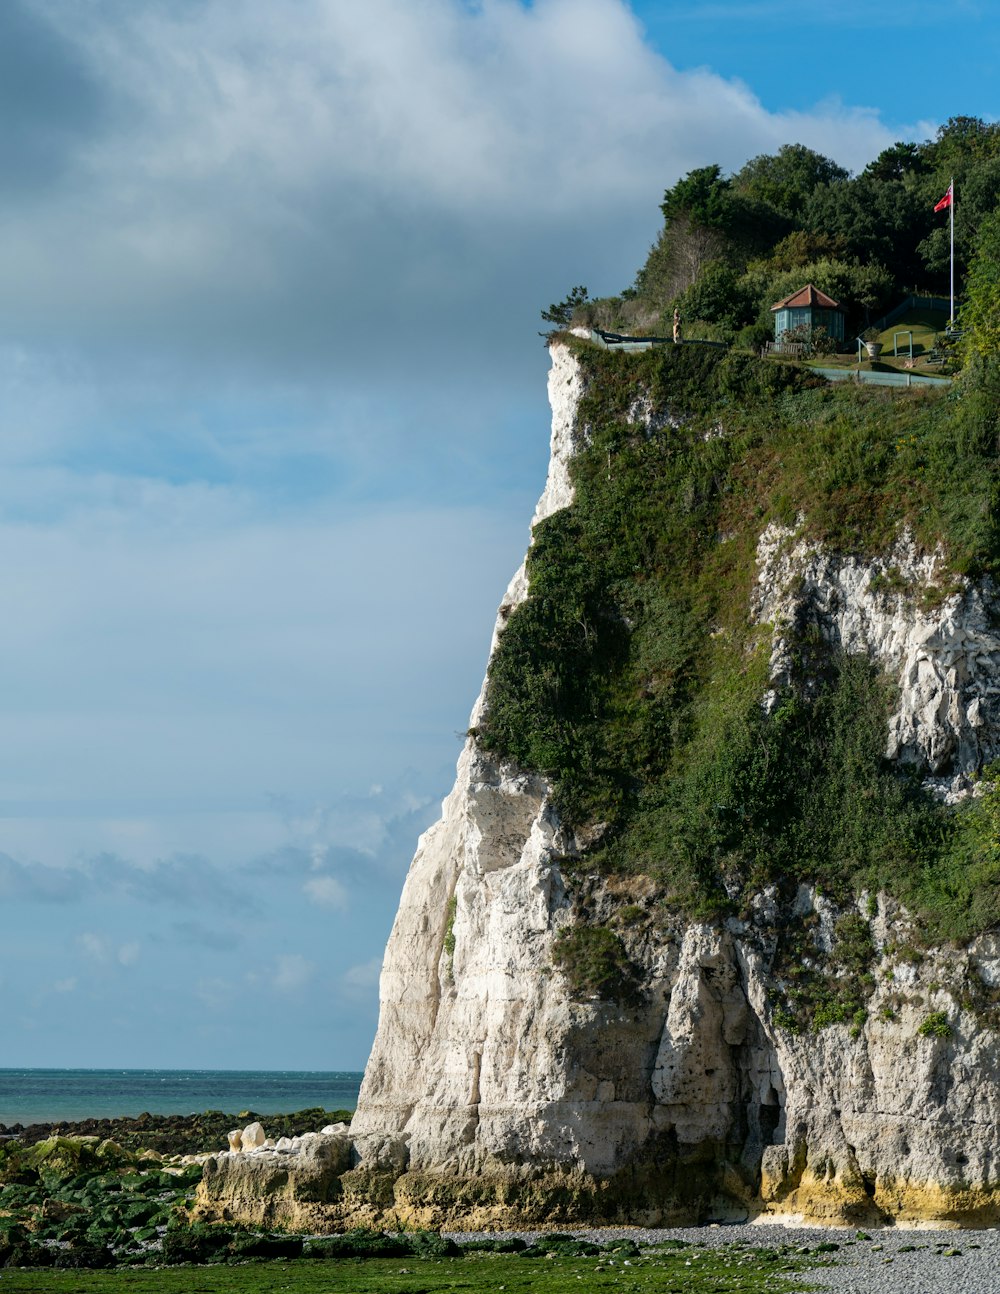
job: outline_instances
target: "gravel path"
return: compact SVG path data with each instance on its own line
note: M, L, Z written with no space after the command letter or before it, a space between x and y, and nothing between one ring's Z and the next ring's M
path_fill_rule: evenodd
M834 1266L805 1273L804 1279L817 1290L831 1290L846 1294L1000 1294L1000 1230L963 1231L891 1228L860 1233L849 1229L788 1227L776 1224L706 1226L702 1228L566 1230L567 1234L601 1243L623 1236L644 1245L676 1237L693 1244L722 1245L738 1242L764 1247L814 1248L819 1244L837 1244L838 1250L821 1256L835 1261ZM495 1235L518 1235L531 1242L544 1231L491 1233ZM485 1233L448 1233L458 1241L480 1237Z

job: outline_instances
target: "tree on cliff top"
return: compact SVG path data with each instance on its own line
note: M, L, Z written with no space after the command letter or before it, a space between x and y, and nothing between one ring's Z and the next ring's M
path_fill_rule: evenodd
M556 329L568 327L572 321L574 314L578 308L588 301L588 291L585 285L575 285L561 302L551 304L548 309L541 311L541 316L544 321L554 325Z
M969 352L995 365L1000 364L1000 206L984 220L980 229L977 249L971 264L967 281L967 303L962 312L962 321L967 329L966 346Z
M849 173L832 160L800 144L788 144L780 147L776 155L762 154L748 161L733 178L734 191L771 207L799 225L808 199L819 185L834 185L849 178Z

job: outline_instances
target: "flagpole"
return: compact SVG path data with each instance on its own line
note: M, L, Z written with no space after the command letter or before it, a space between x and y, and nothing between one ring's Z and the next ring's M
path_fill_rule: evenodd
M950 185L951 201L949 205L950 223L950 327L955 328L955 301L954 278L954 212L955 208L954 177L952 176Z

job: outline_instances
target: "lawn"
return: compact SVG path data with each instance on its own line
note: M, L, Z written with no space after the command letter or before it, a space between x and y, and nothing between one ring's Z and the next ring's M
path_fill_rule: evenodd
M928 371L932 374L940 371L940 364L931 362L929 358L945 328L946 316L944 312L918 309L909 311L878 335L876 340L882 343L883 349L878 362L872 364L865 353L862 364L864 368L903 370L909 358L909 339L906 332L912 331L914 368L917 372ZM853 367L857 365L856 339L850 337L842 344L847 348L843 354L813 356L809 364L819 367ZM893 354L894 336L898 336L898 356Z
M921 309L916 309L907 312L881 333L877 339L883 343L885 353L892 354L894 333L902 333L908 330L913 331L914 356L925 354L933 349L937 337L944 332L947 321L946 312ZM905 348L908 355L908 338L900 335L899 340L901 358Z

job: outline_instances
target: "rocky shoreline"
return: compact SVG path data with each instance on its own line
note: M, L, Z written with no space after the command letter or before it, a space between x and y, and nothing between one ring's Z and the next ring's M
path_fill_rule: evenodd
M664 1228L630 1227L516 1231L414 1231L394 1233L369 1228L324 1235L242 1226L230 1220L210 1225L198 1220L194 1192L200 1182L204 1153L240 1155L217 1148L252 1111L227 1114L211 1111L189 1116L153 1116L4 1129L7 1140L0 1144L0 1267L94 1268L233 1263L267 1259L456 1258L486 1250L516 1258L589 1258L608 1267L662 1262L662 1254L684 1250L689 1265L710 1250L725 1249L724 1262L774 1264L774 1272L808 1273L808 1284L852 1294L935 1294L958 1283L966 1294L986 1294L996 1288L995 1272L1000 1269L1000 1230L948 1231L896 1227L865 1231L848 1228L795 1227L771 1222ZM329 1138L313 1129L343 1112L308 1110L267 1117L268 1142L289 1134L307 1145ZM268 1158L256 1123L242 1131L248 1162ZM149 1145L155 1136L168 1155ZM120 1140L100 1136L113 1129Z
M29 1124L0 1125L0 1140L16 1139L21 1145L32 1146L53 1137L97 1137L101 1140L111 1140L126 1150L137 1151L148 1149L165 1156L204 1153L225 1148L230 1129L257 1121L264 1122L275 1137L294 1137L331 1123L350 1122L353 1112L344 1110L331 1111L316 1107L291 1113L262 1115L251 1110L229 1113L212 1110L184 1115L157 1115L142 1113L136 1117L92 1118L74 1122L65 1121Z
M212 1111L186 1116L143 1116L2 1128L0 1147L0 1267L105 1267L211 1261L224 1248L228 1257L297 1257L304 1247L300 1238L192 1226L193 1192L202 1179L204 1161L234 1136L233 1124L254 1116L251 1110L233 1114ZM351 1112L317 1109L267 1116L272 1131L294 1138L334 1119L344 1128ZM255 1119L248 1130L264 1131Z

